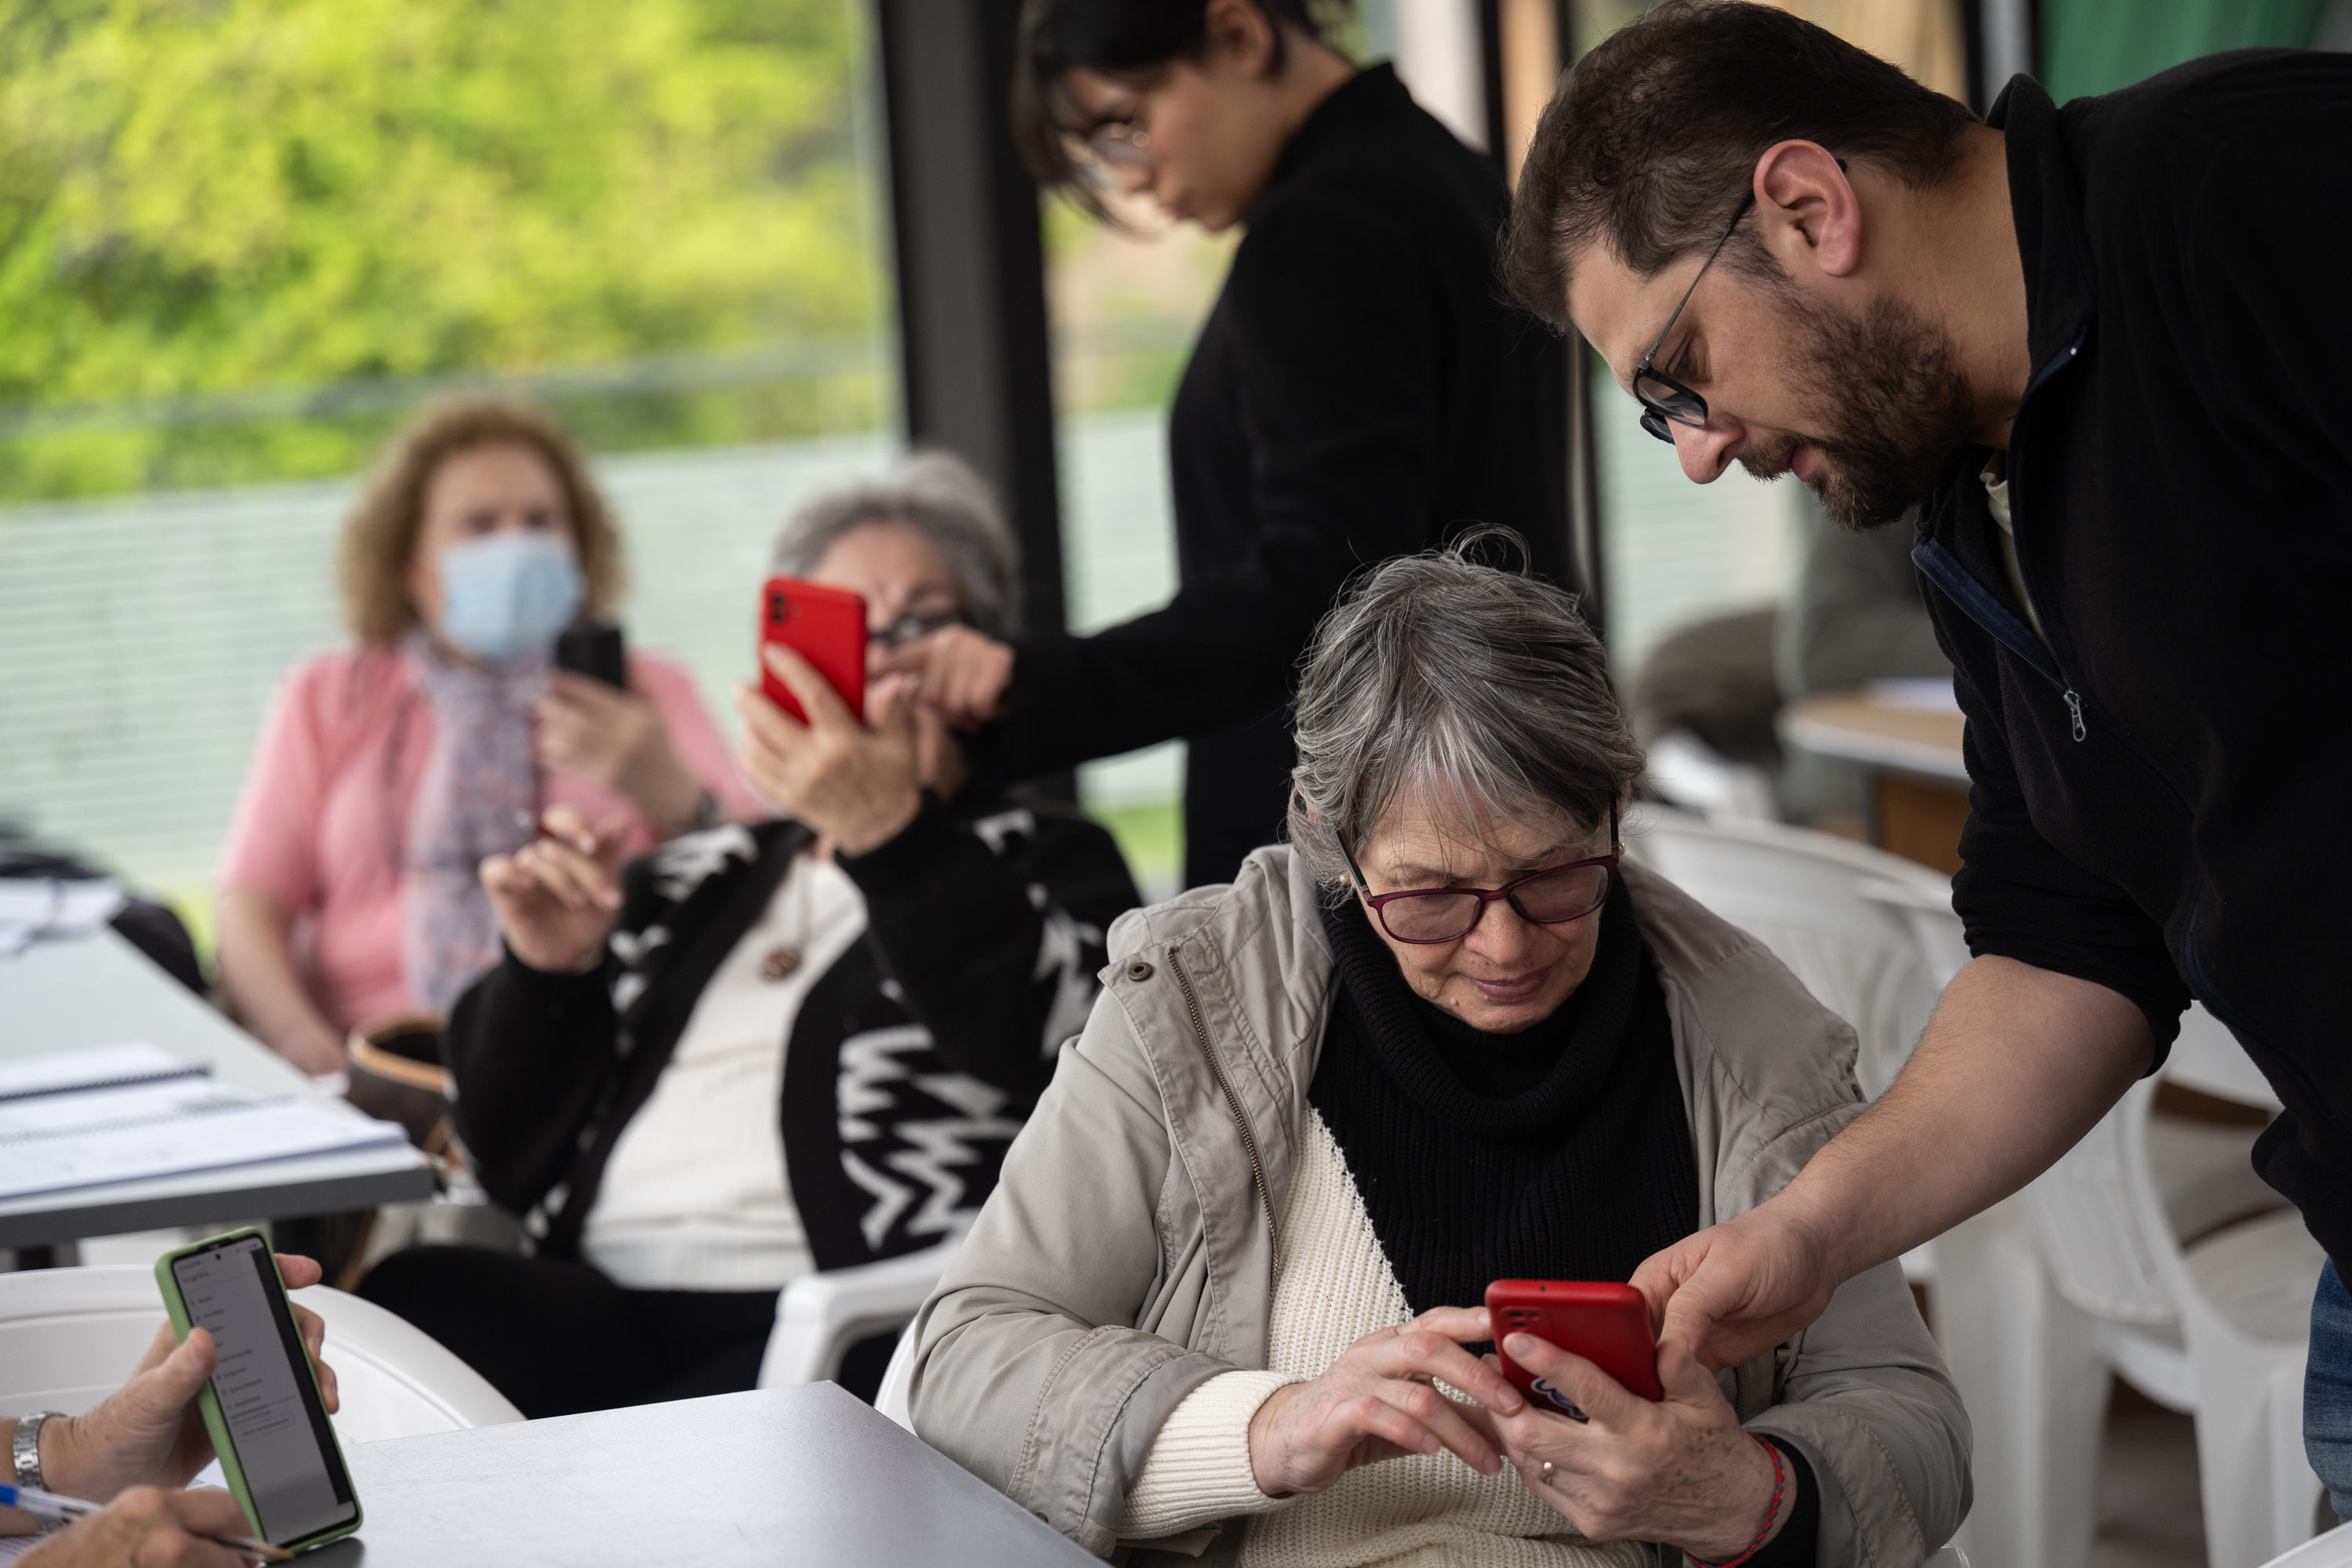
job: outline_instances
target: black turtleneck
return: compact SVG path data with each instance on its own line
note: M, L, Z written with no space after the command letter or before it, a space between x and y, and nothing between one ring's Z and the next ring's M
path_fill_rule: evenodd
M1625 1280L1644 1258L1696 1229L1696 1173L1663 995L1621 880L1605 910L1589 975L1552 1016L1517 1035L1486 1034L1416 996L1353 898L1325 909L1340 984L1309 1098L1335 1135L1412 1310L1481 1304L1486 1284L1499 1277Z
M1414 994L1353 897L1325 906L1323 919L1339 972L1339 987L1309 1097L1335 1137L1411 1310L1483 1304L1486 1284L1499 1278L1625 1281L1644 1258L1697 1228L1696 1170L1663 991L1621 879L1602 913L1599 945L1587 978L1550 1016L1515 1035L1482 1032ZM1798 1484L1796 1507L1781 1534L1750 1568L1792 1568L1813 1562L1819 1512L1811 1468L1791 1445L1775 1443Z

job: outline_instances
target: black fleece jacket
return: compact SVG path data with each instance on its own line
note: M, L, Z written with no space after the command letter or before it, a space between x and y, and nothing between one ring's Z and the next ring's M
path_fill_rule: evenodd
M1954 895L1972 948L2108 985L2143 1008L2164 1056L2192 994L2237 1036L2287 1107L2256 1147L2257 1169L2295 1204L2340 1267L2352 1267L2352 992L2343 804L2352 788L2352 659L2344 616L2352 587L2352 58L2315 52L2245 51L2213 57L2060 110L2031 79L2015 79L1990 117L2002 132L2028 301L2032 373L2005 456L2023 583L2049 637L2045 647L2012 602L1979 473L1989 454L1967 450L1923 509L1915 552L1965 712L1972 802Z
M905 832L869 854L839 861L865 898L867 931L813 984L790 1029L779 1116L789 1184L821 1270L912 1251L941 1238L949 1215L969 1217L992 1189L1005 1148L1053 1074L1061 1043L1082 1027L1097 985L1107 925L1138 900L1118 848L1100 826L1053 805L968 795L948 809L932 798ZM626 1125L648 1100L709 977L764 911L810 836L801 825L781 820L751 828L731 826L676 839L625 868L623 906L601 968L581 976L538 972L509 955L458 999L446 1034L457 1129L488 1193L525 1219L541 1255L573 1257L611 1152Z
M1180 736L1190 739L1185 799L1188 886L1229 880L1249 849L1277 839L1294 758L1285 713L1292 671L1314 625L1351 574L1375 561L1434 546L1471 521L1507 524L1528 540L1539 573L1568 584L1565 352L1554 335L1497 297L1494 249L1509 198L1498 172L1416 105L1390 68L1366 69L1321 103L1287 142L1184 374L1170 416L1179 593L1167 607L1087 637L1033 631L1019 639L1007 722L981 743L992 777L1009 782Z

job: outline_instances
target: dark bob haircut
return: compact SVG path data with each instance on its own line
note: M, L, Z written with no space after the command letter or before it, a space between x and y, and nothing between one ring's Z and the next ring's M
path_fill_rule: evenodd
M1875 163L1914 187L1933 187L1958 171L1963 132L1978 119L1966 106L1916 81L1899 68L1781 9L1742 0L1668 0L1604 40L1574 65L1539 121L1513 203L1500 264L1506 287L1520 306L1565 331L1570 254L1595 241L1644 279L1716 241L1751 183L1755 163L1767 148L1786 140L1811 140L1840 157ZM1768 282L1782 276L1750 232L1736 237L1724 252L1725 264Z
M1024 164L1043 188L1064 190L1097 216L1107 214L1071 145L1095 129L1070 101L1064 79L1077 68L1146 81L1175 61L1197 58L1207 43L1207 0L1025 0L1020 18L1013 88L1013 133ZM1275 68L1282 68L1286 27L1322 41L1326 35L1318 0L1252 0L1275 26Z

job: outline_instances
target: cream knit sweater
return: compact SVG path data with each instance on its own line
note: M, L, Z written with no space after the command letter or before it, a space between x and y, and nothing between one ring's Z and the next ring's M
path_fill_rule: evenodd
M1359 1468L1320 1495L1276 1500L1258 1491L1248 1455L1248 1426L1257 1408L1277 1387L1318 1376L1362 1335L1406 1321L1412 1316L1334 1138L1310 1106L1280 1227L1284 1247L1269 1318L1268 1370L1228 1372L1202 1384L1179 1405L1160 1431L1131 1494L1120 1533L1135 1541L1177 1534L1213 1521L1247 1514L1240 1568L1643 1568L1656 1560L1646 1546L1588 1542L1555 1510L1528 1490L1509 1466L1489 1479L1449 1453L1402 1458Z

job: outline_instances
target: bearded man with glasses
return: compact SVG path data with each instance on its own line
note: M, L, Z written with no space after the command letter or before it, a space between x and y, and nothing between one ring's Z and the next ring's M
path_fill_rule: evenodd
M2305 1450L2343 1516L2352 1504L2352 1057L2341 1041L2352 1008L2351 925L2332 875L2352 760L2342 607L2352 595L2352 331L2343 258L2352 251L2352 58L2309 50L2222 53L2063 109L2030 77L2011 81L1986 121L1782 10L1721 0L1668 0L1584 57L1565 79L1530 148L1505 246L1508 284L1522 303L1591 339L1693 479L1795 472L1847 527L1882 527L1918 505L1913 552L1966 716L1971 806L1953 893L1973 952L1898 1083L1775 1201L1667 1249L1638 1277L1671 1333L1693 1337L1709 1364L1736 1364L1809 1321L1844 1278L1916 1246L2032 1181L2163 1059L2192 995L2234 1033L2286 1108L2254 1147L2257 1170L2303 1212L2315 1292L2305 1404Z
M1859 1110L1853 1037L1759 944L1622 855L1620 814L1643 762L1612 700L1604 653L1565 592L1467 559L1456 551L1386 563L1317 628L1300 677L1290 844L1255 850L1235 880L1125 918L1112 929L1108 985L917 1328L911 1411L919 1435L1098 1554L1150 1563L1630 1568L1664 1562L1660 1542L1706 1564L1916 1563L1956 1529L1969 1498L1967 1418L1894 1263L1844 1285L1823 1321L1719 1384L1674 1339L1659 1347L1654 1403L1542 1339L1504 1332L1504 1350L1539 1382L1530 1401L1477 1354L1500 1329L1479 1304L1494 1279L1623 1280L1653 1251L1765 1199Z

